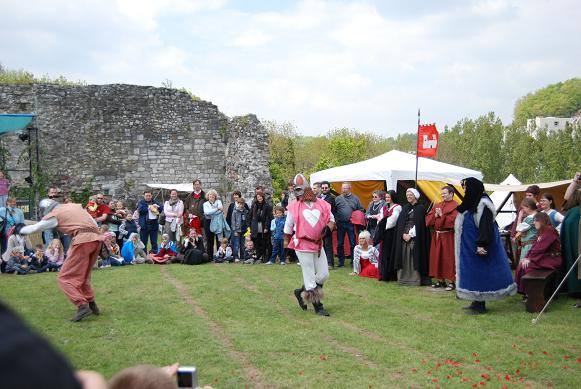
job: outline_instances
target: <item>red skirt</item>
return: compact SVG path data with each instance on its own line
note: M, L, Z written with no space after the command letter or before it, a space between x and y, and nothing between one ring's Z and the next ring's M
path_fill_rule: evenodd
M379 269L372 264L369 260L365 259L360 259L361 271L359 275L359 276L364 277L366 277L378 279L380 275L379 273Z

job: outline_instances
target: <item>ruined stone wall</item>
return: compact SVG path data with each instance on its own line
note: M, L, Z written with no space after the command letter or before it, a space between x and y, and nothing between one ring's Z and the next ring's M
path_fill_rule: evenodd
M190 183L195 177L202 180L204 189L215 188L224 199L233 190L241 190L246 197L250 196L255 186L261 184L271 189L272 183L268 168L268 153L267 132L254 114L230 119L220 112L216 106L207 101L193 101L188 94L174 89L115 84L111 85L67 86L45 85L0 85L0 113L37 113L35 125L39 130L41 149L42 167L48 173L51 182L66 191L101 190L115 198L136 199L142 192L146 183ZM7 163L7 168L28 170L27 162L17 163L17 158L25 146L15 135L3 135L2 142L4 147L12 151ZM28 172L10 172L18 185Z

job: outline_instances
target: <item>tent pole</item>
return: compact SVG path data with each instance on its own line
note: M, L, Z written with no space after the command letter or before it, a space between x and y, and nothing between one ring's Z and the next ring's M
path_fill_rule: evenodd
M418 186L417 182L418 180L418 145L419 139L420 119L420 109L418 109L418 123L416 139L416 158L415 177L414 186L417 190Z

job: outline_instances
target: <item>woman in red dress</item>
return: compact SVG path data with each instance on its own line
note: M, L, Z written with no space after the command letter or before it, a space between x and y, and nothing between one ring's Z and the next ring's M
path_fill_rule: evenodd
M355 275L357 274L362 277L366 277L378 279L379 277L378 261L379 255L379 251L371 244L372 240L369 231L365 230L359 234L359 244L354 249L353 271L350 275Z
M534 224L537 231L537 238L523 260L519 264L515 272L515 276L518 290L519 293L524 294L522 282L522 276L534 270L555 270L560 268L562 264L561 247L559 235L553 226L549 216L542 212L537 212L534 217Z

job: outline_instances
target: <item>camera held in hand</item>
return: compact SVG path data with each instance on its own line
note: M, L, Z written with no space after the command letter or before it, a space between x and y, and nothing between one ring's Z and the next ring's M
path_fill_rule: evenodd
M194 389L198 388L197 371L196 367L188 366L183 366L178 368L177 375L177 384L179 388L183 388Z

